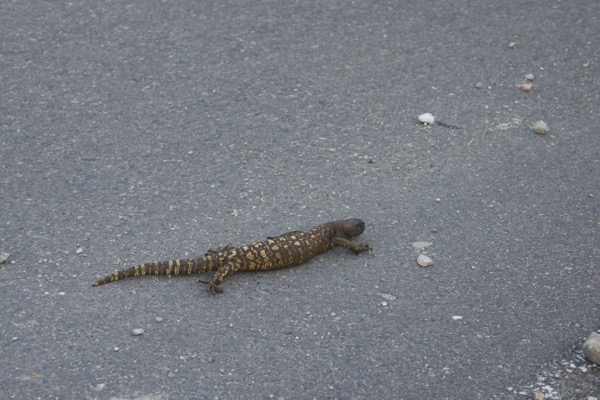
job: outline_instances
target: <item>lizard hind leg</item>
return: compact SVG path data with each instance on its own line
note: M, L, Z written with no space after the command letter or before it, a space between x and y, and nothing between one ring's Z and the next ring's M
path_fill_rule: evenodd
M197 281L208 285L208 289L213 295L217 293L222 293L224 289L220 287L220 285L226 277L242 269L244 264L239 258L235 258L219 268L213 275L212 280L207 280L201 279Z
M200 283L206 284L210 287L209 288L208 290L213 294L218 293L222 293L224 289L219 286L215 285L212 283L212 279L207 279L201 278L197 280Z

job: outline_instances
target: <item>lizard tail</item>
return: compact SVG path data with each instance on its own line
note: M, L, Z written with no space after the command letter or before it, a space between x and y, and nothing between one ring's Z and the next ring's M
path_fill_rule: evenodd
M122 270L109 275L95 282L92 286L98 286L103 284L112 282L132 276L159 275L175 276L182 275L189 275L212 271L217 263L214 256L206 255L205 257L197 259L170 260L166 261L141 264L128 268Z

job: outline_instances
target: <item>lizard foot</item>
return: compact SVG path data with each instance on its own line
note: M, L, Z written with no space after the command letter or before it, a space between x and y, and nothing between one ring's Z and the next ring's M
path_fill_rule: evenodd
M208 286L208 291L212 293L213 295L217 293L223 293L224 289L219 286L213 283L212 280L207 280L200 278L202 279L198 279L199 284L200 283L207 284Z
M208 286L209 290L213 295L217 293L223 293L224 289L219 286L210 282L209 281Z
M371 247L367 244L355 244L351 250L352 251L357 255L363 252L368 251L369 253L373 253L373 248Z

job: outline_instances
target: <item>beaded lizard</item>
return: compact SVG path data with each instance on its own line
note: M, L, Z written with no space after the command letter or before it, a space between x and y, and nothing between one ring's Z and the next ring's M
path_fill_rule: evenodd
M203 257L192 259L180 259L140 264L109 275L95 282L92 286L97 286L132 276L157 275L189 275L214 271L212 279L198 281L208 285L208 289L212 294L224 292L220 285L226 277L240 271L268 270L295 266L301 264L318 255L326 252L338 246L358 254L365 251L373 252L369 245L354 243L347 239L360 235L364 230L365 224L360 218L334 221L319 225L307 231L292 231L276 237L269 237L265 240L248 245L237 247L229 244L217 250L209 250Z

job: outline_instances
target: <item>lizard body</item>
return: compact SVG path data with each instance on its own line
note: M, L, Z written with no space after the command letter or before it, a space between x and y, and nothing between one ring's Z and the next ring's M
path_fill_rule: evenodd
M358 254L364 251L373 251L369 245L354 243L347 239L360 235L364 230L365 224L361 219L348 219L329 222L317 226L307 231L292 231L276 237L269 237L265 240L248 245L236 247L230 244L218 250L208 250L203 257L191 259L172 260L140 264L109 275L102 279L95 282L93 286L97 286L132 276L157 275L189 275L215 271L210 281L199 280L208 285L209 290L212 294L223 291L220 285L226 277L240 271L268 270L299 265L318 255L326 252L338 246Z

